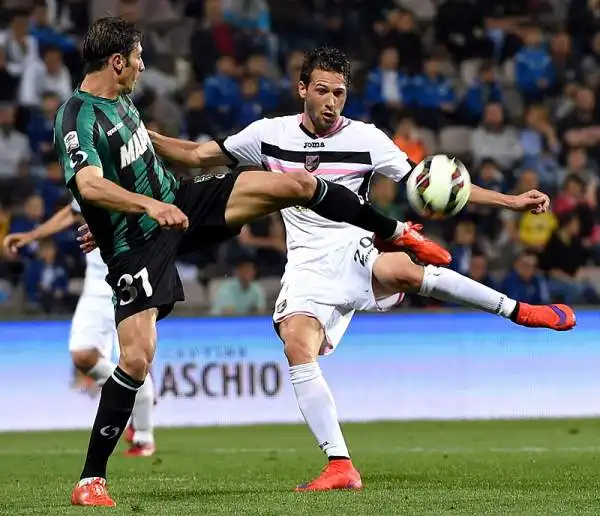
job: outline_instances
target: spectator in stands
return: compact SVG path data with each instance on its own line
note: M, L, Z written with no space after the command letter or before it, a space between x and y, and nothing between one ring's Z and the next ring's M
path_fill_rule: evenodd
M588 201L586 182L580 177L576 175L568 175L565 179L562 189L556 197L553 203L553 211L558 215L570 212L574 212L579 216L580 230L580 236L584 239L588 238L593 234L595 223L595 213L593 208Z
M422 36L417 32L415 20L413 14L407 11L393 10L387 15L387 21L383 23L381 28L376 34L376 40L377 46L380 51L387 48L394 48L398 51L400 58L399 69L407 75L413 75L422 72L424 54L423 49Z
M373 179L369 191L369 200L379 211L393 218L399 219L403 219L403 212L401 208L396 202L398 191L398 187L397 183L390 179L377 173Z
M59 313L68 307L72 309L70 297L68 291L68 277L66 269L58 263L56 244L50 240L43 240L39 245L36 255L27 263L25 273L25 288L27 301L42 308L45 313Z
M0 179L23 177L29 176L29 167L31 159L31 151L27 137L15 129L15 117L16 113L15 106L11 104L5 104L0 106Z
M53 92L44 92L42 96L41 110L36 110L30 113L29 120L27 127L27 135L29 139L30 147L34 155L39 156L42 154L52 151L53 147L54 117L61 103L60 98Z
M561 144L554 127L550 122L547 108L540 104L532 104L527 109L525 118L526 126L520 131L520 142L524 152L523 161L524 167L537 169L539 176L540 186L545 191L556 192L560 179L560 173L557 159L561 149Z
M270 52L270 22L269 7L266 0L245 0L243 3L238 0L221 0L224 21L237 29L239 42L238 47L241 54L239 59L243 59L247 56L255 52Z
M446 120L448 116L453 114L456 108L456 100L454 91L450 80L442 75L440 69L441 61L438 56L434 55L426 59L424 66L424 73L414 78L411 88L412 92L409 102L412 107L416 108L415 117L420 125L437 132L441 129L442 125Z
M590 194L593 194L595 199L595 191L599 185L597 167L589 157L585 149L581 148L572 148L567 154L566 166L562 173L562 181L570 175L574 175L582 179L587 186L586 198L590 201ZM595 207L595 201L593 204Z
M250 224L243 226L239 236L230 249L230 255L235 263L240 255L253 258L258 268L260 276L276 276L283 273L287 250L286 244L285 229L280 215L276 213L262 218Z
M42 159L46 170L46 174L45 178L41 179L38 185L38 191L44 201L45 211L45 219L49 218L60 208L68 203L68 195L64 185L64 175L60 164L53 149L43 154Z
M204 18L198 21L197 25L191 35L190 42L190 53L194 74L197 81L201 82L217 71L216 66L219 56L237 56L237 51L235 41L235 29L229 24L224 21L221 0L205 0L204 5Z
M477 125L480 121L484 112L485 105L491 102L502 104L503 100L503 96L501 88L495 77L494 67L491 62L485 62L480 68L478 76L468 89L462 101L460 113L464 123L468 125Z
M5 48L0 45L0 103L11 102L16 100L19 84L19 77L9 71Z
M48 47L59 48L63 54L71 53L77 51L76 45L72 38L52 27L49 19L48 6L45 0L37 0L33 8L30 27L30 34L37 40L40 51L42 52Z
M260 97L258 81L253 77L245 77L241 83L241 98L235 109L235 124L236 130L241 130L253 122L262 118L263 112L263 108Z
M471 256L468 276L472 279L491 288L496 289L496 283L489 274L487 257L483 254L475 254Z
M578 215L572 211L561 216L560 225L548 243L540 257L541 268L547 273L550 292L553 299L559 299L570 304L581 302L599 303L600 299L594 288L584 277L582 273L582 268L587 263L589 256L588 250L584 246L580 234L580 223Z
M447 0L440 4L435 21L435 31L436 41L444 45L457 63L467 59L477 58L492 59L494 51L494 46L491 40L485 36L485 24L480 2L469 0Z
M527 102L540 102L554 86L555 82L555 72L550 55L542 46L542 35L541 30L537 27L532 26L527 29L525 33L525 44L522 49L517 52L515 59L516 66L515 70L516 78L516 84Z
M541 273L538 268L538 258L536 254L531 252L524 252L519 255L515 261L512 269L503 281L501 285L500 290L513 299L518 299L523 302L531 304L547 304L551 302L550 295L546 279Z
M471 260L474 255L483 254L477 242L476 226L472 220L461 220L456 226L454 232L454 237L449 249L452 255L452 261L449 267L464 275L468 275L471 267Z
M481 236L491 244L497 236L501 228L499 217L500 212L490 207L479 205L470 205L468 209L470 214L475 217ZM490 159L484 159L477 170L472 175L472 180L474 184L487 189L503 193L505 192L506 184L505 177L495 162Z
M594 155L594 159L598 159L600 152L600 124L596 117L596 104L594 92L587 88L578 88L575 99L575 110L559 123L559 134L567 148L580 147L584 148Z
M10 223L9 233L26 233L31 231L43 222L45 210L43 198L40 195L36 194L27 198L24 203L24 209L22 214L13 216ZM26 258L32 258L38 247L38 242L32 242L19 250L19 256Z
M594 33L591 39L590 50L588 54L583 58L582 65L582 74L586 85L595 90L600 84L600 30Z
M213 114L206 109L206 105L204 91L200 86L196 86L190 92L186 101L186 109L184 117L184 122L186 139L197 141L200 139L204 140L216 137L220 131Z
M495 59L499 62L503 62L509 59L513 58L522 45L522 38L523 26L532 23L531 8L534 3L526 2L519 0L482 0L479 4L483 12L486 34L489 39L493 41Z
M393 141L413 162L418 163L422 161L429 153L431 149L427 149L423 141L420 136L419 131L414 121L411 117L406 116L402 118L396 126L396 130L394 134Z
M60 49L51 47L47 47L44 53L43 61L33 61L26 63L23 73L19 95L19 103L28 107L41 107L43 94L46 92L54 92L63 103L71 94L73 90L70 73L66 66L64 65Z
M523 157L523 150L519 141L518 134L515 128L505 125L502 105L498 103L488 103L485 108L484 113L484 117L482 123L473 133L471 141L471 152L476 165L477 165L485 158L491 158L505 171L510 169Z
M0 45L5 48L8 64L7 68L9 72L15 76L21 76L27 63L39 61L39 49L37 41L33 36L29 34L29 19L30 13L29 9L20 9L13 12L8 29L7 29L0 34Z
M367 81L367 74L362 70L353 73L350 83L346 102L343 115L350 119L363 121L367 123L371 123L371 107L366 95Z
M216 294L211 311L212 315L239 315L260 314L266 312L266 297L262 288L259 283L255 281L256 275L256 267L254 263L250 258L240 259L235 268L234 277L224 280L221 284Z
M392 47L388 47L382 51L380 55L379 66L370 72L367 79L366 97L373 109L372 113L374 120L377 125L388 126L390 122L390 118L394 112L398 112L409 100L410 90L410 85L408 77L398 70L399 62L399 58L398 51Z
M207 78L205 82L205 90L206 106L213 114L218 122L220 127L227 131L232 130L235 124L236 118L235 108L239 104L240 98L240 91L237 79L238 73L237 65L232 56L221 56L217 62L217 74Z
M576 47L586 52L589 50L588 43L593 34L600 29L600 10L595 0L571 0L569 3L567 23L568 31L576 43Z
M554 86L548 91L554 96L558 95L564 88L566 84L581 83L583 79L582 69L580 57L573 50L571 38L567 32L561 32L552 36L550 43L550 53L552 61L552 73L554 76Z
M279 102L280 90L276 81L271 77L269 61L264 54L254 54L249 57L246 63L246 71L248 75L255 78L258 82L258 93L261 104L265 110L269 111L275 109Z

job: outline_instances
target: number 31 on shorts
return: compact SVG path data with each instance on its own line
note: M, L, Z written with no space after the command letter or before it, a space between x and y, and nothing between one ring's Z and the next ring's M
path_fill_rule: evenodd
M119 304L122 306L128 305L137 299L139 292L139 285L141 284L142 289L147 298L151 297L153 293L153 289L150 283L148 271L146 267L145 267L134 275L128 274L123 274L118 280L117 285L120 295Z

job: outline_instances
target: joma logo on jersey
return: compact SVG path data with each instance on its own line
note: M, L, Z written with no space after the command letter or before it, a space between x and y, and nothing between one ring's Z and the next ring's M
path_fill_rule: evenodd
M305 142L304 145L304 149L311 148L323 148L325 147L325 143L323 142Z
M147 150L150 143L149 136L144 126L142 124L132 136L126 144L121 146L120 150L121 162L121 169L125 168L138 159Z

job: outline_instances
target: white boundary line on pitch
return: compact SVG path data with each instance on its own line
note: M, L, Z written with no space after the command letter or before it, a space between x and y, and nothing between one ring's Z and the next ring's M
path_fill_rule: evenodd
M359 453L404 454L468 454L489 453L508 454L531 453L600 453L600 446L577 446L555 447L524 446L522 447L440 448L408 447L372 448L362 448ZM307 449L285 448L215 448L209 449L197 448L197 452L201 454L286 454L305 453ZM0 448L0 456L41 456L80 455L85 454L86 450L73 448L59 449L33 449L23 450L16 448Z

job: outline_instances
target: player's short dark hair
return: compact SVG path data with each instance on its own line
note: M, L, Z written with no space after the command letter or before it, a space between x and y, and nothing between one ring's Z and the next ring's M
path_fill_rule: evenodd
M99 19L92 24L85 35L83 43L83 57L86 68L86 73L100 70L107 65L109 57L115 54L121 54L127 59L137 44L141 42L142 36L141 32L132 24L119 17L106 17Z
M309 84L312 72L317 69L324 71L339 73L344 77L345 83L349 85L350 79L351 68L349 59L341 50L331 47L324 46L314 49L306 54L304 60L301 70L300 77L300 81L307 85Z

